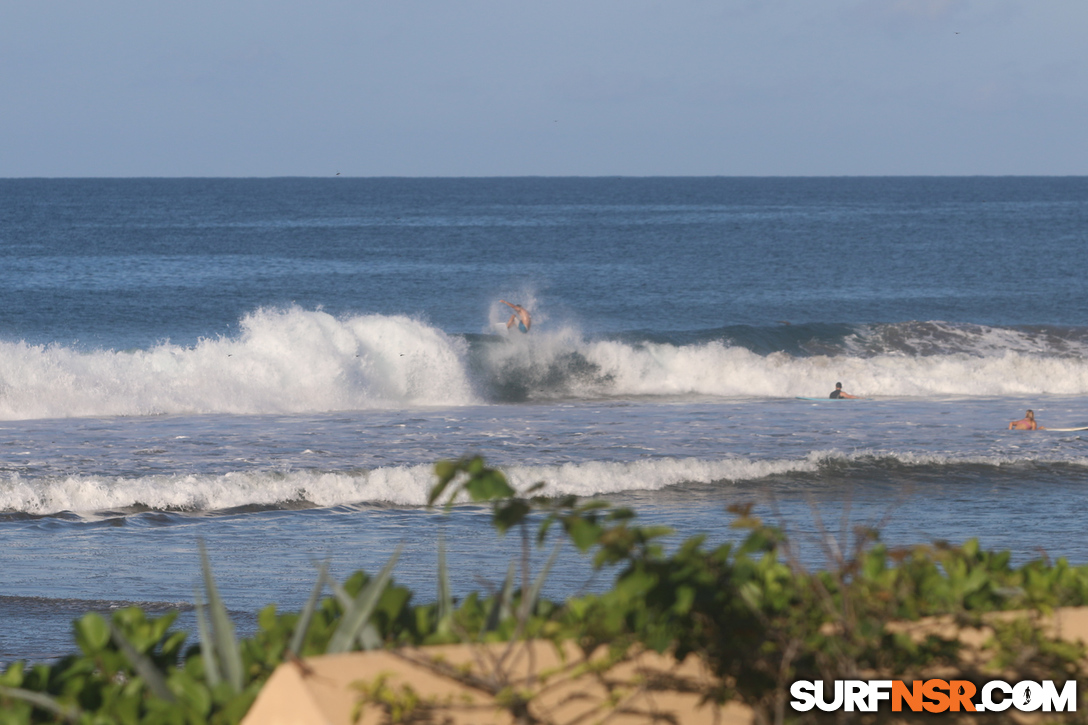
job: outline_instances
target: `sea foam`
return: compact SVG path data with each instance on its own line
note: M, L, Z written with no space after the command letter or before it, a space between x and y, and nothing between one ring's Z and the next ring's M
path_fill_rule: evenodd
M0 479L0 511L44 515L68 512L85 513L143 508L187 512L219 511L244 506L273 506L302 503L320 507L366 503L423 506L435 481L433 465L381 467L367 471L337 472L302 471L272 472L234 472L221 475L162 475L139 477L76 476L25 478L15 475ZM690 459L659 459L627 463L594 462L548 466L512 467L504 469L515 489L525 490L538 481L545 481L547 494L589 496L633 490L655 490L685 482L709 482L748 479L800 470L816 470L816 461L751 461L740 459L709 461Z
M292 414L344 410L389 409L545 400L694 396L747 398L821 395L840 379L851 392L869 397L1088 395L1088 359L1075 353L1080 338L1056 338L1052 333L925 323L887 325L850 334L827 354L758 353L727 338L682 343L632 339L593 339L568 325L535 326L528 336L516 332L469 336L448 334L420 319L398 315L333 316L321 310L260 309L242 319L237 336L204 339L189 348L165 342L143 351L86 350L58 345L41 346L0 341L0 419L163 414Z
M253 471L211 475L158 475L139 477L73 476L25 478L16 474L0 477L0 512L46 515L68 512L89 514L147 508L160 511L215 512L246 506L275 507L286 505L324 507L359 504L426 505L429 491L435 482L433 465L379 467L368 471ZM536 482L544 482L546 495L600 496L633 491L656 491L683 484L726 485L778 476L810 475L844 463L870 468L937 468L946 473L960 466L1003 468L1014 464L1044 466L1088 466L1088 458L1053 459L1003 456L953 456L887 451L819 451L797 459L764 460L740 458L714 460L662 458L628 462L592 462L502 468L515 489L525 491Z
M284 413L425 405L463 405L476 401L464 368L465 342L418 320L402 316L363 315L340 320L322 311L288 310L259 310L243 319L238 337L203 340L192 348L163 343L145 351L83 351L61 346L33 346L22 343L0 343L0 364L3 386L0 396L0 417L7 419L86 416L225 413L243 414Z

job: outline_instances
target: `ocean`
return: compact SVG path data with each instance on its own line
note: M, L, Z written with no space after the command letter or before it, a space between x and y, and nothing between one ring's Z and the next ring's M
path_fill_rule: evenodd
M765 520L788 529L812 567L845 546L853 525L878 526L891 545L975 538L1022 561L1041 556L1088 564L1088 432L1008 431L1029 407L1044 427L1088 426L1088 178L601 178L361 179L0 179L0 661L49 660L73 650L70 621L83 613L137 604L157 613L180 609L180 624L194 630L191 603L199 578L198 541L205 541L223 595L243 632L252 631L259 607L299 608L325 559L340 579L360 568L375 571L402 545L395 579L433 600L439 540L447 546L455 593L487 589L520 554L520 538L493 533L486 509L465 505L446 513L425 508L435 461L479 452L521 488L543 480L551 493L599 496L677 530L671 543L701 532L711 544L736 538L727 506L750 503ZM611 579L567 546L544 591L555 599L605 586ZM510 310L500 300L521 304L533 314L529 334L506 328ZM861 401L801 400L827 397L837 381Z

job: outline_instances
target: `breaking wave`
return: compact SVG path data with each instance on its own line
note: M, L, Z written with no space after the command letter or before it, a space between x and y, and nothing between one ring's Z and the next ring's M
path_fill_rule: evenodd
M728 327L712 330L668 333L642 332L594 339L569 326L534 327L533 333L453 335L408 316L365 315L338 318L322 311L294 309L257 311L242 319L238 336L206 339L188 348L165 342L146 350L91 350L0 341L0 419L167 414L276 414L425 406L458 406L521 401L656 396L788 397L823 393L838 379L865 396L928 396L1075 395L1088 393L1088 328L1027 327L1005 328L937 322L918 322L857 326L821 324Z
M82 514L154 511L211 512L250 507L322 508L360 504L423 506L435 481L432 465L414 465L339 472L303 471L270 472L266 471L236 472L220 475L158 475L132 478L82 475L30 478L13 475L0 478L0 514L45 516L69 512ZM665 458L628 462L593 462L532 466L511 466L503 469L515 489L525 490L538 481L546 482L545 494L594 496L636 491L657 491L679 485L727 485L775 478L808 480L826 475L830 481L841 481L844 470L850 469L868 481L896 471L991 481L1002 469L1021 481L1025 468L1060 471L1088 469L1088 458L1054 459L977 456L964 457L881 451L856 452L822 451L794 460L751 460L737 457L715 460Z

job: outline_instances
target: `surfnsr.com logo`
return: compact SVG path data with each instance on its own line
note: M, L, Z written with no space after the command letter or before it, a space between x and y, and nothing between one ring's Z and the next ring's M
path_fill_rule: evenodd
M969 680L914 680L910 685L902 681L886 680L835 680L831 692L825 693L825 682L800 680L793 683L790 690L793 700L789 703L795 712L808 712L816 708L822 711L875 712L883 706L894 712L908 711L937 713L950 712L1003 712L1011 707L1021 712L1075 712L1077 708L1077 685L1075 681L1065 681L1061 688L1052 680L1009 682L997 680L989 681L979 688Z

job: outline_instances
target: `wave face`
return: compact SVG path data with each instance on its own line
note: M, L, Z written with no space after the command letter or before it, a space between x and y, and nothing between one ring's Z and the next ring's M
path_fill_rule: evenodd
M171 475L136 477L73 476L27 479L16 476L0 479L0 512L45 515L69 512L123 511L146 508L161 511L203 512L255 506L307 505L325 507L362 503L381 503L412 506L425 506L430 488L435 484L433 464L344 472L233 472L222 475ZM754 462L735 459L712 461L666 459L628 463L593 462L550 466L512 467L505 470L513 486L521 490L540 480L549 480L549 491L555 494L595 495L630 490L655 490L686 481L711 481L756 478L773 473L816 468L813 462Z
M821 394L841 379L851 391L871 396L926 396L1079 395L1088 393L1088 328L994 327L936 322L910 322L880 325L807 325L743 326L679 333L634 333L594 340L571 326L536 327L531 335L512 334L450 335L422 321L405 316L366 315L337 318L320 310L285 309L259 310L242 319L238 336L203 340L189 348L165 342L144 351L82 350L58 345L36 346L20 342L0 342L0 418L9 420L53 417L221 413L270 414L426 406L462 406L499 402L663 396L786 397Z
M28 478L10 474L0 478L0 513L6 516L47 516L66 513L115 515L149 510L192 513L226 511L243 508L320 508L363 504L423 506L435 481L433 464L423 464L350 471L253 471L222 474L158 475L137 477L76 475ZM510 466L503 469L515 489L526 490L537 481L547 481L546 494L592 496L647 491L659 491L676 486L716 486L778 479L787 483L825 478L831 480L883 481L905 473L919 479L936 474L943 480L991 481L1003 473L1017 482L1026 476L1067 475L1070 470L1088 468L1088 457L1061 458L999 455L956 456L885 451L817 451L797 459L755 460L737 457L714 460L664 458L625 462L599 461L531 466Z
M770 327L736 326L704 331L673 333L633 333L610 339L588 339L571 327L509 341L483 337L472 341L476 372L492 399L511 401L530 399L654 396L791 397L829 391L836 380L848 381L848 389L879 396L978 396L1088 393L1088 328L1035 326L1019 328L915 321L884 325L782 324Z
M149 350L81 352L64 346L32 346L21 343L0 343L3 389L0 398L0 415L7 419L85 416L223 413L245 414L284 413L425 405L467 405L475 400L464 366L465 343L419 321L403 316L368 315L339 319L321 311L289 310L260 310L242 319L240 334L235 338L206 339L189 348L163 343Z

